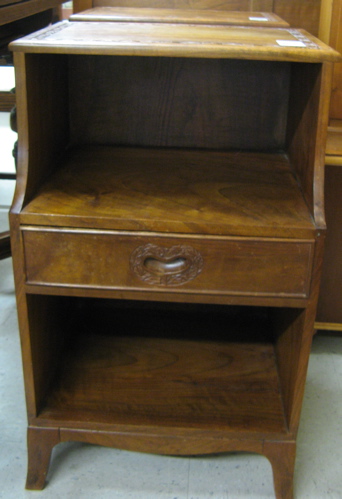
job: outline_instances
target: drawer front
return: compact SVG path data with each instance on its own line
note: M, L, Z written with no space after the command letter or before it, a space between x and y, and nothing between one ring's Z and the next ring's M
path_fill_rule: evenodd
M126 233L111 231L96 231L41 229L25 228L23 232L27 284L69 286L88 288L104 288L128 290L154 290L171 292L217 294L234 294L272 296L307 297L309 292L313 247L313 241L282 240L272 239L187 237L152 235L144 233Z

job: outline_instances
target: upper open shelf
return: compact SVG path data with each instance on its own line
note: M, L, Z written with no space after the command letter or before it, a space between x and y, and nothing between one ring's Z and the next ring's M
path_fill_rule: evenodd
M284 28L266 28L235 26L225 26L214 24L184 24L136 22L73 22L65 21L11 43L12 50L17 51L48 53L80 53L87 54L169 56L249 59L268 60L318 62L329 61L337 61L341 58L338 53L303 30Z
M12 48L24 54L16 54L17 89L20 147L22 153L18 169L18 185L14 206L21 214L23 223L75 227L91 227L95 220L101 220L97 227L124 230L161 230L169 232L277 237L311 237L317 227L325 228L322 172L324 158L321 152L326 133L324 88L330 86L331 64L323 61L339 60L337 53L306 33L294 29L185 24L102 22L64 22L12 43ZM25 90L19 82L30 81ZM66 151L75 151L67 158Z
M284 154L169 149L125 148L98 146L82 146L71 151L63 164L22 212L21 217L23 223L75 227L95 227L129 230L159 230L162 225L164 231L173 232L292 237L300 236L307 237L312 236L315 227L288 160Z

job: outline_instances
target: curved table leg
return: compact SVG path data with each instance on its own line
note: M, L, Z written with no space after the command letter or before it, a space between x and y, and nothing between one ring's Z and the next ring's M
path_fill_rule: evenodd
M293 499L293 484L296 450L296 443L292 441L272 442L267 440L264 444L263 454L268 458L271 463L273 472L275 494L277 499Z
M28 470L27 475L26 488L32 490L40 490L44 488L50 462L50 459L53 447L60 442L59 429L52 428L50 429L29 427L27 434L28 456Z

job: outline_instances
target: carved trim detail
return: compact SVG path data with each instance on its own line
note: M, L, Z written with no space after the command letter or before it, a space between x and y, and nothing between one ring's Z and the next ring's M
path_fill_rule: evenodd
M151 285L155 285L167 287L182 285L196 278L201 272L203 268L203 258L199 252L190 246L184 245L176 245L168 248L159 246L150 243L145 245L137 247L132 253L130 259L130 267L136 276L144 282ZM170 262L175 261L179 259L185 263L180 270L173 272L160 272L157 270L153 270L145 264L151 258L162 265L166 265Z

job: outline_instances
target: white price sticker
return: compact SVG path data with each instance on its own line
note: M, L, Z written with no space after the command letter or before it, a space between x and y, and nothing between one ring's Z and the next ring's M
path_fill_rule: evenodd
M286 47L304 47L305 49L306 45L303 42L294 40L277 40L278 45Z
M267 18L263 17L249 17L249 20L252 21L267 22L268 20Z

